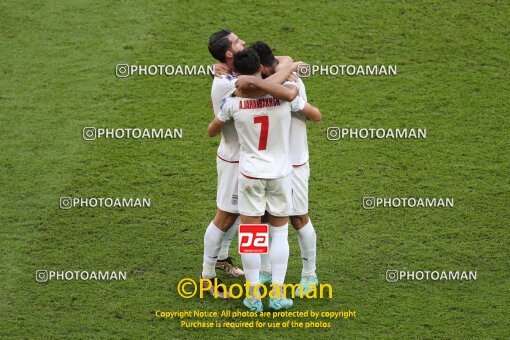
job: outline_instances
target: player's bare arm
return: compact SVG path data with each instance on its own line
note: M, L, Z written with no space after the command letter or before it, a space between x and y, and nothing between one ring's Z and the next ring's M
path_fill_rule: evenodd
M225 76L226 76L232 73L232 71L228 66L227 64L223 63L218 63L213 65L214 67L214 76L218 77Z
M295 86L285 86L265 80L259 77L253 76L239 76L237 82L236 87L238 87L237 93L241 96L247 93L241 89L254 87L259 89L264 92L269 94L276 98L287 101L292 101L298 94L298 88Z
M210 122L210 123L208 127L208 135L209 137L213 137L217 135L221 132L223 126L223 122L216 117Z
M301 112L310 120L316 122L321 120L322 118L322 116L320 110L316 107L308 103L306 103L303 109L299 111Z
M297 68L297 65L302 64L302 62L293 62L295 63L286 64L282 65L278 64L278 71L270 76L264 79L265 81L269 81L277 84L281 84L291 77L292 77L293 73ZM251 90L253 86L251 83L243 81L239 82L239 78L235 86L240 90L245 91Z
M296 71L298 66L299 65L304 63L300 61L296 62L295 62L288 64L283 64L285 65L278 64L276 68L276 73L273 74L266 78L266 80L276 83L281 84L291 77L293 74L292 72Z
M275 58L278 62L279 65L286 64L291 64L293 63L293 59L289 56L275 56Z

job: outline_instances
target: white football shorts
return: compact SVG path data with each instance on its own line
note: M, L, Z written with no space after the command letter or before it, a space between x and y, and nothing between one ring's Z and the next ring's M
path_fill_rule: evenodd
M216 197L217 206L220 210L231 213L237 214L239 213L238 206L238 187L239 167L239 163L229 162L221 159L217 156L217 172L218 176L217 189L217 199Z
M263 216L266 210L273 216L282 217L289 216L292 210L292 188L291 175L276 179L261 179L249 178L239 173L239 213L246 216Z
M294 166L291 174L292 188L292 200L293 208L290 216L298 216L303 215L308 213L308 192L310 172L309 161L303 165L295 167Z

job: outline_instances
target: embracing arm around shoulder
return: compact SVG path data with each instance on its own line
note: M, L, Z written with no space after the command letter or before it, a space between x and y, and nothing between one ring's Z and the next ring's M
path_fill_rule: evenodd
M293 63L293 59L289 56L275 56L275 58L278 62L278 64L289 64Z
M299 90L298 90L297 86L291 85L282 85L258 78L256 81L255 86L271 95L276 98L290 102L294 100L298 94Z
M276 98L287 101L292 101L298 94L298 88L295 86L284 86L274 82L254 76L243 75L238 77L236 85L237 89L246 93L245 91L249 91L249 89L257 89L262 91Z

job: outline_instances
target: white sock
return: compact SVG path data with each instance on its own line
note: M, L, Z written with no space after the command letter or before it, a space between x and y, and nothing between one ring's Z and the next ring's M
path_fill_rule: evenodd
M223 232L211 222L206 230L204 237L204 244L203 265L202 278L212 278L216 276L215 266L223 238L225 233Z
M254 290L254 286L258 284L259 282L260 258L260 254L241 254L241 258L246 279L252 286L249 288L250 294L253 297L249 300L252 302L256 299L253 294Z
M218 255L218 260L225 260L229 255L229 248L232 240L236 234L240 223L240 217L238 217L234 223L230 228L225 234L222 242L220 251Z
M269 252L271 264L272 274L272 284L283 284L285 279L287 268L289 255L288 232L288 223L283 226L279 227L275 227L270 225L269 229L270 233L270 243Z
M298 240L301 251L301 254L303 266L302 271L302 275L308 275L315 276L316 266L316 234L310 219L307 224L301 229L297 230L298 236Z
M271 265L269 253L267 254L261 254L261 270L262 272L271 273Z

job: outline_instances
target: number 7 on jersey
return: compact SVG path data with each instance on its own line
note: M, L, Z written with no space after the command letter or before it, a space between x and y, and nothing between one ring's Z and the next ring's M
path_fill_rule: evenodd
M269 117L267 116L257 116L255 117L254 118L254 124L261 124L261 127L259 141L258 150L266 150L267 144L268 135L269 123Z

